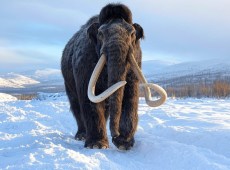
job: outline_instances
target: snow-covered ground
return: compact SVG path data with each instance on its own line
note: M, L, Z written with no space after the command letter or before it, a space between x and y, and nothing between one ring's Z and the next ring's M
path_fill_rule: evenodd
M92 149L87 149L83 147L83 142L74 140L74 136L76 131L76 124L72 115L69 110L69 105L66 96L61 94L50 95L42 94L38 100L24 101L5 99L0 102L0 169L104 169L124 169L179 170L183 169L210 170L215 169L230 170L230 100L202 99L169 99L163 106L156 108L151 108L146 105L143 99L140 100L139 107L139 123L136 135L136 142L133 149L129 151L121 151L117 150L110 140L110 148L105 150Z

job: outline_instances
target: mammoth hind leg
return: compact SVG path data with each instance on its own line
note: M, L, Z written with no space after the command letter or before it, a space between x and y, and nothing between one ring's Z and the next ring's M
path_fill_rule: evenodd
M77 134L76 132L75 139L78 140L85 140L86 136L86 128L85 128L83 120L81 114L80 110L80 106L77 96L76 92L72 91L71 90L68 86L69 85L65 84L66 90L67 95L69 100L71 112L72 112L74 117L75 117L77 123L78 129Z

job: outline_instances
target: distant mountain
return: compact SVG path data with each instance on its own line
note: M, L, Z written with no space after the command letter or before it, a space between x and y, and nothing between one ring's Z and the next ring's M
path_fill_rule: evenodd
M174 65L174 63L165 61L155 60L150 60L146 61L143 61L142 64L142 70L145 76L146 74L146 76L149 75L156 74L161 72L166 68L170 66Z
M47 69L38 70L34 71L33 75L30 76L35 79L40 81L41 83L46 84L56 84L54 85L60 84L58 85L63 84L63 80L60 69L59 69L45 68Z
M23 88L28 85L32 85L39 84L40 82L27 76L14 73L8 73L8 74L1 76L0 77L0 87L3 88L5 87L10 88Z
M57 92L64 91L63 80L60 70L56 69L48 68L44 69L37 70L18 73L10 73L2 75L0 75L0 91L5 93L14 94L28 93L45 92Z
M170 85L171 86L179 86L187 84L196 84L202 82L208 83L212 83L216 80L224 80L228 82L230 82L230 61L222 60L205 60L203 61L186 62L177 64L169 65L168 66L164 65L162 65L161 69L160 67L156 69L153 68L148 70L148 69L145 70L145 74L148 81L153 82L160 84L164 86ZM145 63L143 63L143 68L145 68ZM146 68L149 68L148 64Z
M151 60L149 61L143 61L142 66L142 70L148 81L157 83L163 86L171 85L176 86L187 83L193 84L197 83L201 81L212 82L217 79L225 79L230 81L230 61L220 60L210 60L190 62L175 64L171 62L168 62L156 60ZM0 88L1 92L13 93L17 93L50 92L55 92L64 91L64 84L60 69L47 68L45 69L36 70L20 73L9 73L4 75L0 75Z
M230 61L222 60L205 60L203 61L185 62L177 64L158 64L158 62L157 61L154 65L154 61L147 62L143 62L143 70L144 74L150 78L152 77L156 77L156 79L163 76L164 77L170 78L180 76L195 74L205 72L213 73L220 72L230 72Z
M17 98L11 95L3 93L0 93L0 102L7 101L16 101L17 99Z

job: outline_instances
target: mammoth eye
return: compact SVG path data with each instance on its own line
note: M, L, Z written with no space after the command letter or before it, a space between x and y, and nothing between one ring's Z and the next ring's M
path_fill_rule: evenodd
M134 30L131 34L131 38L134 39L136 35L136 32Z
M98 39L102 40L103 39L103 35L101 31L99 31L98 34Z

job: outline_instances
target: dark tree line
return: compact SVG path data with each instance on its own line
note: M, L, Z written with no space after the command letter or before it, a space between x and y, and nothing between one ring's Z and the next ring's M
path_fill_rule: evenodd
M204 97L225 98L230 97L230 78L229 74L225 73L218 73L212 74L208 73L202 74L203 73L200 74L183 76L179 77L174 77L170 79L163 79L159 81L155 81L153 82L160 85L166 90L169 97L177 97L181 98L190 97L200 98ZM141 90L140 96L144 96L143 92ZM153 96L154 96L158 95L153 92Z
M211 84L202 84L204 83L196 84L189 84L177 87L167 87L165 88L169 97L181 97L179 98L188 97L194 97L199 98L204 97L208 97L223 98L230 97L230 83L224 81L219 80L215 81Z

